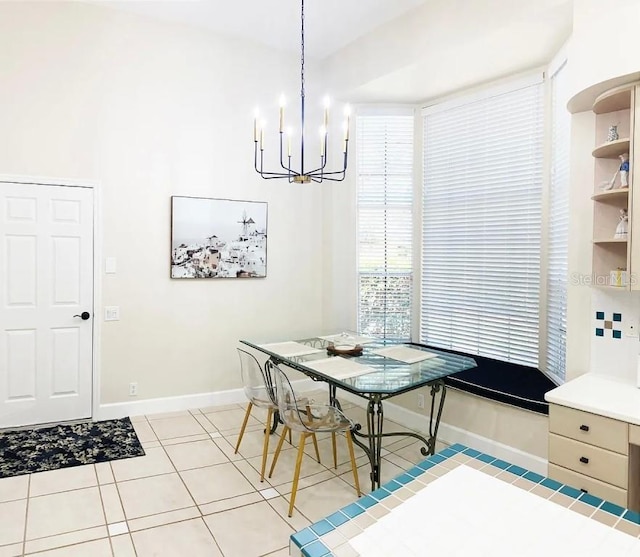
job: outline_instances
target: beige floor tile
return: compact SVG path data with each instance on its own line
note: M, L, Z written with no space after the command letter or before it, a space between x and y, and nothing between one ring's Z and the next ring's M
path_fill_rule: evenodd
M217 428L207 419L205 415L201 414L194 414L193 416L195 420L199 423L206 432L216 432Z
M95 469L97 478L100 485L110 484L115 482L110 462L103 462L95 464Z
M133 424L145 421L147 421L147 419L145 415L141 414L139 415L137 415L129 416L130 420L132 423Z
M334 468L332 444L330 433L329 436L318 440L318 447L322 464L329 468ZM342 464L350 464L350 457L347 442L344 433L338 433L336 436L336 450L338 467ZM305 444L305 453L315 460L316 458L315 448L309 438ZM364 451L354 443L354 454L356 459L365 455Z
M326 470L312 475L299 478L298 489L302 489L320 484L321 483L336 478L336 476L332 470ZM280 493L285 496L291 493L293 483L291 481L286 483L275 486L275 489Z
M394 451L394 454L408 461L413 465L417 464L423 461L427 457L421 454L420 449L426 446L422 443L418 442L415 442L410 444L403 448Z
M265 473L265 480L261 483L259 472L245 460L239 460L234 462L234 464L252 486L257 490L263 490L271 487L271 485L266 478L266 474L271 463L271 457L269 456L267 460L266 472Z
M138 438L141 443L149 442L153 441L157 441L157 437L155 433L151 427L148 421L145 420L133 423L134 429Z
M108 537L103 539L97 540L43 552L36 555L39 557L112 557L113 555Z
M201 518L167 525L132 533L132 537L138 557L165 556L214 557L222 555L209 530Z
M137 479L117 483L118 489L127 519L131 519L193 506L194 502L177 473L163 475Z
M125 518L119 493L115 484L110 484L106 485L103 485L99 487L101 494L107 524L111 524L123 521Z
M25 498L27 497L30 477L29 473L24 475L0 479L0 502L8 501Z
M152 414L146 416L149 422L160 420L176 418L188 417L192 415L189 410L184 410L180 411L177 411Z
M117 482L146 477L170 473L175 471L174 466L162 447L147 449L145 456L131 458L118 460L111 462L114 476Z
M37 538L56 535L78 530L104 525L105 520L99 491L97 487L82 489L30 498L27 517L26 539L31 540Z
M160 440L182 437L207 433L201 425L195 419L191 414L187 414L163 419L155 419L150 421L150 424L155 433Z
M198 505L200 505L220 500L245 494L254 491L253 487L246 479L240 471L231 463L227 463L214 466L184 471L180 472L181 477Z
M211 439L210 434L211 433L205 432L199 434L173 438L167 439L163 439L160 444L165 447L185 443L187 443Z
M406 470L384 459L381 461L381 485L390 481L397 476ZM371 468L369 462L367 462L358 468L358 473L361 490L363 494L371 492L371 482L370 478ZM338 476L350 485L355 486L353 475L351 471L348 471Z
M264 433L263 429L257 429L252 431L246 431L244 435L238 452L245 458L250 458L263 455ZM268 453L273 454L279 440L279 434L269 435L269 442ZM227 435L226 438L231 445L235 447L238 439L238 434Z
M299 509L308 519L314 522L334 512L340 508L350 503L354 502L358 498L355 490L349 489L349 486L339 478L335 478L328 481L298 491L295 503L295 508ZM287 501L290 499L287 495Z
M292 517L288 517L289 500L282 496L268 500L269 505L280 515L282 519L286 522L297 532L311 525L313 523L301 512L294 512Z
M264 557L289 557L290 555L288 546L287 546L283 548L275 551L275 552L270 553L266 556Z
M239 409L246 410L246 403L243 402L242 404L230 404L200 408L199 411L203 414L207 414L217 412L221 412L229 410L235 410Z
M27 500L23 499L9 502L0 503L0 545L12 544L23 541L24 537L25 520L27 504Z
M179 444L165 447L167 453L177 470L185 470L213 465L228 462L228 458L209 437L207 440Z
M130 534L125 534L111 537L111 541L113 552L114 557L136 557L134 546Z
M272 478L268 479L270 484L276 486L291 482L293 478L298 451L297 449L281 450ZM325 466L319 463L313 458L305 454L302 461L300 472L300 477L306 477L328 470ZM246 459L254 468L258 473L261 466L261 456ZM273 459L269 458L266 472L267 476Z
M395 453L390 453L383 458L383 467L387 461L402 469L407 470L414 466L412 462Z
M15 544L0 546L0 557L20 557L24 554L23 551L23 543L19 543Z
M96 486L98 482L93 464L85 465L42 472L32 474L29 493L31 497Z
M201 513L196 506L152 515L141 518L132 519L127 522L130 532L144 530L155 527L201 517Z
M212 437L212 439L218 448L220 448L230 461L242 460L243 458L241 454L236 454L232 445L222 436L218 437Z
M93 528L85 529L58 535L50 536L33 540L27 541L25 545L25 554L34 553L77 544L89 541L101 539L108 536L108 531L106 526L99 526Z
M263 501L264 499L258 492L254 491L253 492L238 496L198 506L203 516L217 513L231 509L240 507Z
M238 408L205 414L206 418L220 431L231 432L239 432L242 425L246 410ZM260 427L261 423L252 416L250 416L247 427Z
M224 557L236 557L259 556L286 547L293 530L266 502L263 502L207 516L204 519L221 549ZM237 531L240 524L246 525L269 524L268 528L246 528L241 532Z

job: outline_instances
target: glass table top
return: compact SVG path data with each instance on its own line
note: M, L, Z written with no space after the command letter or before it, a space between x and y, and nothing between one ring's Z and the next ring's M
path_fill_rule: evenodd
M477 367L474 358L443 352L436 349L395 341L361 337L352 332L332 335L336 338L329 340L329 336L304 338L280 343L261 343L242 339L241 343L265 354L272 358L308 375L335 384L341 388L359 395L376 393L391 396L417 388L461 371ZM322 371L319 361L337 357L342 358L369 369L356 371L363 374L341 378ZM376 353L380 349L395 346L405 346L414 350L426 352L434 356L415 363L407 363ZM361 345L363 349L362 354L357 356L335 355L326 352L331 340L336 344ZM304 348L296 348L293 343L309 348L308 353L304 354Z

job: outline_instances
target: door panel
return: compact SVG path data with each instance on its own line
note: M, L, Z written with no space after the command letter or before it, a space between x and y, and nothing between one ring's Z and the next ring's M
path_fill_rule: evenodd
M0 346L0 427L16 426L86 418L91 416L93 320L84 321L74 316L93 309L93 191L89 188L0 183Z

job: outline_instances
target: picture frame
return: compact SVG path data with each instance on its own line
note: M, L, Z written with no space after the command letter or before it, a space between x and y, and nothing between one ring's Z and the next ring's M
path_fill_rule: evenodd
M171 196L171 255L170 276L175 279L220 278L265 278L267 274L267 228L268 202L181 196Z

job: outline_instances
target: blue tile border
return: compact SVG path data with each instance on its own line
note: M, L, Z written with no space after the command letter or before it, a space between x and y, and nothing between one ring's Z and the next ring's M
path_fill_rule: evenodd
M291 535L291 539L305 557L330 557L334 555L322 541L322 536L328 534L364 513L369 509L380 503L407 484L426 473L435 466L459 454L463 454L485 464L508 472L571 498L620 518L632 524L640 525L640 513L629 510L585 492L542 475L460 444L455 444L434 455L428 457L418 464L386 483L376 490L302 530Z

